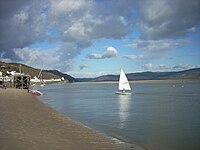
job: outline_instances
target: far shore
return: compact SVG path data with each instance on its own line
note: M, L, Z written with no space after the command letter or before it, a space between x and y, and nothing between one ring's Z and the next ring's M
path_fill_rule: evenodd
M169 79L165 80L139 80L129 81L129 83L178 83L189 82L200 81L200 79ZM119 82L117 81L105 81L95 82L97 81L93 82L89 81L90 82L73 82L76 83L81 83L79 84L83 83L84 85L84 83L97 84L115 84Z
M4 89L0 88L0 150L52 150L103 150L145 150L140 146L132 144L131 145L118 142L99 134L92 130L78 124L61 114L56 111L40 101L33 95L26 90L10 88Z

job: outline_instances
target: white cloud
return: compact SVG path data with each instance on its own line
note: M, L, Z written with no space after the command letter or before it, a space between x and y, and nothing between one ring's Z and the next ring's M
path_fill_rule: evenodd
M158 67L159 70L166 70L164 71L168 70L171 70L171 67L165 64L160 64Z
M77 72L69 71L71 72L66 72L66 73L71 75L76 78L93 78L98 77L103 75L107 75L109 73L103 72Z
M153 71L167 72L170 71L181 71L194 68L198 68L200 66L198 65L182 64L179 64L172 66L166 64L162 64L156 65L155 64L153 65L152 63L148 63L148 64L143 65L144 70Z
M73 49L77 49L77 56L81 50L85 48L87 42L87 46L91 46L92 41L100 39L104 39L111 38L118 39L125 36L131 32L132 23L132 19L129 19L131 15L130 3L134 3L128 0L127 3L123 3L120 1L115 1L114 6L112 1L104 1L100 2L94 1L80 0L76 1L72 0L68 0L67 2L63 0L55 1L57 0L51 0L50 3L49 10L47 16L47 21L51 28L55 28L60 34L60 40L64 43L73 43L74 47ZM64 50L69 50L66 46ZM112 9L109 8L112 7Z
M169 0L142 0L138 2L139 15L139 19L137 23L137 24L141 32L141 38L143 39L154 40L164 38L176 38L183 37L189 33L195 32L195 27L199 24L200 18L200 12L199 14L200 6L200 1L198 0L177 0L173 1Z
M18 55L16 55L15 51L11 50L0 50L0 60L2 61L9 62L16 61L20 61L21 60Z
M44 38L46 33L46 26L45 21L46 15L41 13L41 11L45 5L43 4L45 3L37 0L35 1L30 1L26 2L26 1L19 0L18 2L0 2L1 15L0 18L0 49L3 50L9 50L15 48L22 48L38 40L40 40Z
M106 51L102 54L98 54L94 53L89 55L88 58L91 59L100 59L111 58L116 57L118 53L116 49L114 47L110 46L111 47L107 47Z
M57 68L60 66L57 66L60 61L60 58L58 54L56 49L48 50L48 53L47 51L43 51L40 49L33 49L26 47L25 48L19 49L14 49L15 54L20 58L20 62L24 63L31 66L38 68L49 69Z
M200 6L200 0L193 0L189 1L185 0L178 0L174 1L166 0L141 0L137 2L138 10L138 19L136 24L139 29L140 33L140 37L128 45L135 50L139 50L143 51L145 58L150 60L153 59L157 59L165 57L166 53L171 50L174 50L178 48L181 48L187 45L191 44L191 41L185 39L186 35L197 32L197 26L200 22L200 12L199 14Z
M73 63L73 59L84 49L92 45L93 41L101 39L119 39L129 34L132 28L132 15L133 1L129 0L125 2L118 0L114 2L112 1L99 1L77 0L78 1L70 0L59 0L43 1L35 0L29 1L23 0L19 0L16 2L7 2L1 1L0 4L0 33L1 31L0 40L0 51L4 50L21 49L28 47L29 45L39 41L47 40L51 39L51 42L60 42L59 52L60 60L66 62L69 66ZM109 51L102 56L107 58L115 56L114 55L113 51ZM10 59L14 60L13 56L7 57L11 53L6 52L6 58L2 54L2 59ZM58 33L56 37L52 35L48 34L49 30L53 30Z
M142 67L146 70L150 70L148 71L153 70L155 69L155 66L153 64L149 63L147 64L146 64Z
M109 58L116 57L118 53L116 49L117 48L115 48L111 46L109 47L108 47L106 51L103 55L102 57L105 58Z
M104 55L100 54L92 53L94 54L91 54L87 57L90 59L102 59L103 57L102 56Z
M83 69L88 67L88 65L86 64L80 64L79 66L80 70L84 70Z
M52 58L52 66L57 66L63 70L67 70L73 66L74 58L81 53L82 50L92 45L93 41L104 39L120 39L130 34L133 28L134 18L138 17L137 26L140 30L141 38L135 41L130 45L132 48L142 50L148 53L155 52L162 52L182 47L188 42L183 40L177 40L176 38L182 38L189 33L193 33L197 31L197 26L200 20L200 16L199 12L200 8L200 4L199 0L178 0L174 1L166 0L143 0L139 1L129 0L123 1L119 0L113 1L109 1L67 0L52 0L48 1L32 0L19 0L14 2L0 1L0 8L0 59L3 60L24 61L30 64L37 64L37 59L41 56ZM27 48L31 44L40 41L48 41L50 39L54 42L59 42L60 46L56 51L45 54L43 50ZM117 56L117 50L107 50L102 54L90 54L88 58L95 59L112 58ZM38 61L44 63L39 65L50 67L49 60L45 60L45 57ZM138 55L126 56L124 57L131 59L143 59ZM53 30L58 33L56 37L52 35L47 34L49 30ZM138 8L137 12L135 12L134 8ZM37 55L38 57L30 56L32 55ZM133 15L137 13L136 17Z
M78 10L87 5L88 1L87 3L87 0L78 0L74 1L70 0L66 1L67 0L51 0L50 9L50 13L51 15L55 15L55 17L60 17L58 16L63 15L70 12Z
M190 41L186 40L178 39L180 40L171 40L167 39L163 40L144 40L138 39L133 42L134 43L127 45L134 49L136 49L148 52L161 52L171 50L185 46L185 45L190 43Z
M141 59L145 58L144 55L125 55L122 57L133 60L139 59Z
M179 64L177 65L176 65L171 69L175 70L179 70L177 71L181 70L185 70L188 69L193 68L191 65L187 64Z

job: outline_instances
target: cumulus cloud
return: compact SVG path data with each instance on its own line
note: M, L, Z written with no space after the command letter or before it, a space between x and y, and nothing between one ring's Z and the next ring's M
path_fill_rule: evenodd
M71 9L69 14L67 10L60 11L59 7L57 8L51 8L49 12L50 12L49 18L54 18L56 24L51 25L60 31L62 43L69 43L67 45L74 45L72 46L62 46L64 59L68 58L69 54L73 53L73 57L77 56L81 50L88 47L92 45L92 41L99 39L113 38L115 39L123 37L127 35L131 30L131 21L130 17L131 11L131 7L127 5L133 2L127 0L126 3L121 3L121 1L116 1L114 6L110 0L110 2L104 1L95 3L94 1L89 2L87 1L78 1L77 8ZM102 54L91 54L88 58L95 59L102 59L107 58L114 57L115 53L107 51L106 53ZM53 14L59 14L55 18ZM58 11L60 13L51 13ZM111 11L109 7L113 7ZM63 5L69 5L67 3ZM60 1L61 3L64 1Z
M63 53L67 54L72 52L74 57L78 55L82 49L86 48L92 45L92 43L94 40L111 38L116 39L122 38L131 32L132 24L131 14L133 5L132 7L133 2L131 0L127 0L123 3L119 0L115 1L114 6L112 1L96 1L80 0L76 1L72 0L67 1L61 0L51 0L46 19L48 23L51 28L55 28L60 34L60 40L64 43L68 45L74 45L69 47L67 46L62 46Z
M144 57L144 55L124 55L123 58L132 59L130 60L143 59Z
M170 70L171 68L171 67L165 64L160 64L158 67L159 70Z
M168 71L181 71L194 68L198 68L199 66L200 65L195 65L183 64L179 64L172 66L165 64L161 64L157 65L150 63L143 65L144 70L153 71L158 71L162 72L165 71L163 72Z
M144 40L138 39L133 42L134 43L127 45L130 47L134 49L136 49L149 52L161 52L171 50L185 46L187 44L191 43L190 41L186 40L179 39L175 40L164 39L162 40Z
M19 61L31 64L37 64L37 59L41 56L46 56L49 60L43 61L44 65L48 66L50 59L52 59L52 64L57 64L57 68L64 70L68 70L73 66L74 58L81 53L82 50L91 46L94 41L105 39L120 39L130 34L133 28L135 22L134 18L138 17L137 26L140 31L140 39L135 40L130 46L133 48L149 52L161 52L181 47L188 43L186 41L175 38L183 38L187 34L196 32L197 26L200 20L200 16L199 12L200 8L200 4L199 0L178 0L174 1L166 0L142 0L138 1L130 0L98 1L78 0L52 0L48 1L32 0L19 0L15 1L0 1L0 59L2 60ZM56 51L52 50L49 54L45 54L44 50L28 48L27 47L36 42L41 41L49 41L54 42L59 42L60 45L57 47ZM93 54L89 55L89 59L99 59L117 57L117 50L107 50L102 54ZM142 57L138 55L127 56L125 58L134 59L142 59ZM49 30L57 32L57 36L49 34ZM39 56L34 58L29 55L36 55ZM134 8L138 8L136 13L135 12ZM41 61L45 59L41 57Z
M198 0L177 0L173 1L169 0L142 0L138 2L139 18L137 24L141 32L141 37L142 39L151 40L156 40L164 38L179 38L183 37L189 33L196 32L195 27L199 24L200 20L200 12L199 14L200 6L200 1Z
M22 48L29 45L31 43L44 38L46 28L45 23L45 14L42 14L41 11L45 5L44 4L44 3L38 0L34 1L28 1L20 0L15 2L7 1L1 1L0 4L1 15L0 16L0 49L3 50L10 50L14 48Z
M188 40L178 39L174 40L170 39L154 40L149 40L137 39L133 41L133 43L127 45L131 48L135 50L139 50L144 53L142 54L144 55L136 55L124 56L125 58L134 59L150 60L154 59L159 59L165 57L167 52L175 49L180 48L187 45L192 44L192 42Z
M200 22L200 12L199 14L200 6L200 0L193 0L189 1L185 0L178 0L174 1L166 0L142 0L137 2L138 10L138 19L136 25L140 31L140 35L138 39L134 40L133 43L129 44L130 47L136 50L140 50L144 52L145 57L149 59L158 59L163 57L168 51L178 49L176 48L181 48L192 43L190 40L186 40L186 36L193 33L197 32L197 27Z
M113 47L107 47L106 51L102 54L97 54L95 53L88 55L89 60L90 59L100 59L111 58L116 57L118 53L116 49Z
M48 50L48 52L46 51L42 51L39 49L25 47L25 48L20 49L18 48L13 50L13 51L15 54L20 60L19 62L21 62L34 67L38 68L49 69L57 68L60 66L57 66L60 61L60 58L58 54L57 56L57 51L56 49Z
M86 48L91 45L91 43L83 42L76 43L74 42L67 42L63 43L60 45L58 49L59 49L59 53L62 55L60 56L63 61L68 60L66 59L70 60L74 58L75 56L79 55L81 50L85 48Z
M78 72L68 71L70 72L66 72L66 73L71 75L76 78L90 78L99 77L100 76L110 74L106 72L84 72L80 71Z
M88 65L86 64L80 64L79 67L80 70L84 70L83 69L88 67Z
M17 1L1 1L0 4L0 40L1 60L10 59L14 60L14 55L10 56L12 50L18 49L17 52L25 53L24 47L25 48L38 41L53 40L50 42L59 42L60 44L57 54L61 62L67 62L60 67L67 70L72 65L74 57L80 54L81 50L91 46L93 41L101 39L119 39L126 36L131 32L133 19L132 14L134 3L132 0L120 1L121 0L113 1L99 1L77 0L78 1L70 0L67 1L63 0L56 0L46 1L32 0L28 1L24 0L19 0ZM102 55L103 58L114 57L113 51L109 51ZM50 30L56 31L57 35L49 34ZM11 50L10 52L1 52L4 50ZM32 49L27 50L32 54ZM27 61L25 57L23 58L25 63ZM15 55L16 56L15 60L17 59L18 55ZM42 54L42 50L39 50Z
M176 71L181 71L194 68L200 68L200 65L196 65L186 64L178 64L176 65L172 67L171 68L170 66L171 70Z
M177 65L176 65L172 68L175 70L185 70L193 67L190 66L192 65L186 64L179 64Z
M153 70L155 69L155 67L152 63L148 63L148 64L143 65L143 68L146 70L150 70L148 71Z
M11 50L0 50L0 60L3 61L8 62L17 61L21 61L21 58L17 55L16 55L15 51Z

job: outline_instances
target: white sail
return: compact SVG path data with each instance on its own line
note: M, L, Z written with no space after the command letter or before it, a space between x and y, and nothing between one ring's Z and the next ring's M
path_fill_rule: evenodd
M121 68L121 71L119 81L119 90L131 90L131 88L128 81L126 76L123 70Z

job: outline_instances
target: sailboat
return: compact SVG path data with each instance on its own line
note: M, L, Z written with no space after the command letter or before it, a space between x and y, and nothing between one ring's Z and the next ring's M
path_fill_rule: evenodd
M38 77L36 76L35 75L33 79L31 79L31 81L34 85L38 83L39 83L41 87L45 86L45 83L42 78L42 68L39 73Z
M118 91L115 93L118 94L124 95L131 94L131 92L126 92L131 90L131 88L129 84L128 80L123 70L124 69L121 69L119 81L119 84Z

